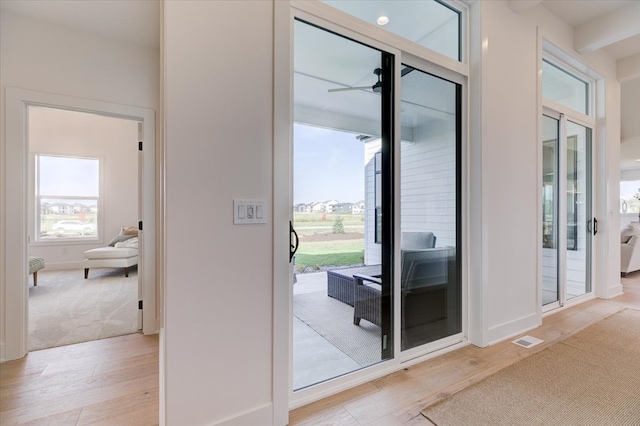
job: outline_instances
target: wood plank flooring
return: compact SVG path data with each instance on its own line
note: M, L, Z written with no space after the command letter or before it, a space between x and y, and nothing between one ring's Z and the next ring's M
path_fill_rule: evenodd
M23 359L0 364L0 424L59 425L155 425L159 423L158 386L158 337L134 334L125 336L32 352ZM470 346L411 367L292 411L290 415L290 425L417 426L432 425L420 412L423 408L484 378L491 374L544 348L556 341L576 332L625 307L640 309L640 272L623 279L625 294L611 300L594 300L546 317L542 326L526 334L543 339L544 343L528 350L506 342L486 348Z
M159 424L158 393L159 385L158 336L144 336L139 333L124 336L31 352L22 359L0 364L0 424L59 425L155 425Z

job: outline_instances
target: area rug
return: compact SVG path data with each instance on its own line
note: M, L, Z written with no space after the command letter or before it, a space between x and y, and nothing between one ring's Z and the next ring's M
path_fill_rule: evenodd
M422 411L423 415L437 426L514 426L542 425L619 426L640 425L640 311L625 309L537 353L502 370L482 381Z
M29 342L28 346L30 351L66 345L134 333L138 331L138 319L137 298L138 286L137 273L134 267L126 279L122 269L99 269L91 270L89 279L84 279L83 270L57 271L39 271L38 276L38 286L29 286Z
M381 361L381 328L363 319L359 326L353 325L353 307L328 296L325 290L310 293L294 295L294 315L348 356L362 366L368 366Z

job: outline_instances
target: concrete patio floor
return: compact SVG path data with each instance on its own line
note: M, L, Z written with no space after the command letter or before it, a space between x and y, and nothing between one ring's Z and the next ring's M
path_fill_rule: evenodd
M293 321L293 389L297 390L362 368L359 364L330 343L314 330L294 316ZM326 272L297 274L297 282L293 285L294 303L296 295L320 291L327 292L327 279Z

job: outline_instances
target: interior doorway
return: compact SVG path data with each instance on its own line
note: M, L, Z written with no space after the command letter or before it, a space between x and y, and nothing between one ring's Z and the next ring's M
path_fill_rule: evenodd
M5 337L2 358L6 360L19 359L28 352L28 287L29 283L28 264L28 218L26 214L29 200L29 159L26 132L28 121L27 111L30 106L48 107L56 109L78 111L110 117L118 117L143 123L139 127L139 148L145 148L138 156L140 176L138 218L140 231L138 236L139 242L138 278L141 284L138 305L142 312L142 329L144 334L157 334L159 323L156 314L155 246L156 208L155 114L153 110L122 105L12 88L6 88L6 133L5 172L13 184L7 186L5 194L6 223L12 225L5 227L5 239L12 242L11 250L6 250L3 255L6 260L4 285Z
M34 273L29 282L29 351L134 333L143 327L138 317L138 297L141 293L137 270L139 256L137 228L139 213L139 193L138 128L141 123L137 120L71 110L31 105L27 107L29 162L29 196L26 215L28 219L29 261L36 259L44 262L44 269Z

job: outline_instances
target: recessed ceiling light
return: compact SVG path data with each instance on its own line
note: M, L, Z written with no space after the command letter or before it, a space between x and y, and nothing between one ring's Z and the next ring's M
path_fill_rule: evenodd
M389 19L387 16L381 15L383 16L379 16L376 21L378 25L382 26L386 25L389 21Z

